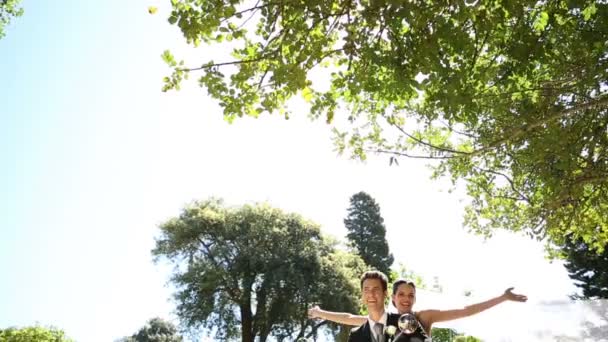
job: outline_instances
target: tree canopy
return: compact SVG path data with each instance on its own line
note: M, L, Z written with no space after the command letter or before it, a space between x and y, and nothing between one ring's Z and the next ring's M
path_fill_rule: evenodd
M30 327L17 328L13 327L5 329L0 329L0 341L5 342L73 342L73 340L67 337L63 330L51 327L29 326Z
M321 236L317 225L295 214L286 213L263 204L238 207L227 207L219 200L214 199L195 203L185 208L179 216L171 219L160 226L161 234L152 253L157 257L168 260L176 266L171 280L176 288L175 297L178 315L183 325L192 329L205 328L214 332L216 340L227 340L240 337L243 342L264 341L271 335L278 340L293 340L314 335L325 322L317 324L307 318L307 309L315 303L332 310L351 312L359 312L359 289L358 278L365 268L363 261L357 256L334 248L336 244Z
M591 249L601 251L608 241L608 206L605 202L608 188L608 53L608 3L592 0L521 1L511 0L470 1L330 0L273 1L172 0L173 10L168 21L178 26L190 44L215 43L232 50L232 58L220 61L177 61L168 50L162 56L174 71L165 80L164 90L175 89L187 75L200 72L199 83L220 105L227 121L246 115L258 116L265 112L291 115L286 101L299 94L309 103L311 118L324 120L334 128L336 147L363 159L370 153L387 154L392 162L401 157L424 158L432 161L436 176L449 176L455 183L463 182L470 197L463 222L473 231L488 236L496 229L508 229L546 240L548 248L563 245L565 236L584 239Z
M13 18L23 15L23 9L19 5L21 1L19 0L0 0L0 39L5 36L5 27L8 26Z
M179 334L175 325L168 321L158 318L152 318L136 333L131 336L123 338L118 342L183 342L183 337Z

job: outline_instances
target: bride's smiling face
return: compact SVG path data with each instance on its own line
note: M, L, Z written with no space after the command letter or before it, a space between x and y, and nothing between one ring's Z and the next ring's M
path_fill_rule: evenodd
M416 300L416 292L415 287L407 283L403 283L398 286L395 292L392 297L393 303L397 309L400 314L412 312L412 310Z

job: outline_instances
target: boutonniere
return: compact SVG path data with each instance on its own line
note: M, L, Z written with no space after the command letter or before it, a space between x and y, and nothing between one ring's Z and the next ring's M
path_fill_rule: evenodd
M389 337L388 341L391 342L397 330L397 327L391 325L384 328L384 334L388 336Z

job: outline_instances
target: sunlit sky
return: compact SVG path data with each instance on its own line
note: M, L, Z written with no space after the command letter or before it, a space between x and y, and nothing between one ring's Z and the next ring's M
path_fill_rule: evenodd
M152 0L56 1L24 0L25 15L12 23L0 45L1 106L0 111L0 225L2 233L0 241L0 328L38 324L57 326L78 341L110 341L136 332L148 319L157 316L174 320L167 268L154 264L150 253L160 223L173 216L189 201L216 196L233 205L265 201L289 211L295 211L321 224L324 232L341 238L346 234L342 223L351 194L365 190L377 200L385 220L390 247L397 261L425 277L430 284L436 276L446 292L456 294L469 290L479 297L498 295L511 285L534 301L565 298L575 290L560 263L545 261L542 246L527 238L502 232L486 242L462 228L463 193L447 193L448 181L430 181L430 170L420 161L401 160L399 167L389 166L387 157L373 157L364 164L334 153L329 126L307 120L305 110L296 111L290 121L265 115L260 119L241 119L230 125L225 122L219 109L194 82L187 83L180 92L161 93L162 79L169 71L159 56L167 48L196 66L218 51L208 47L188 48L178 31L166 22L169 1ZM155 16L147 13L149 5L160 6Z

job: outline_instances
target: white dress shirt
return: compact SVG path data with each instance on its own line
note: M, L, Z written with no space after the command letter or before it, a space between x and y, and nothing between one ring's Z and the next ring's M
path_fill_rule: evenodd
M388 314L385 310L379 321L374 321L368 314L368 320L370 329L375 341L379 341L380 340L378 335L376 333L376 329L375 331L374 327L377 323L381 323L385 329L386 327Z

